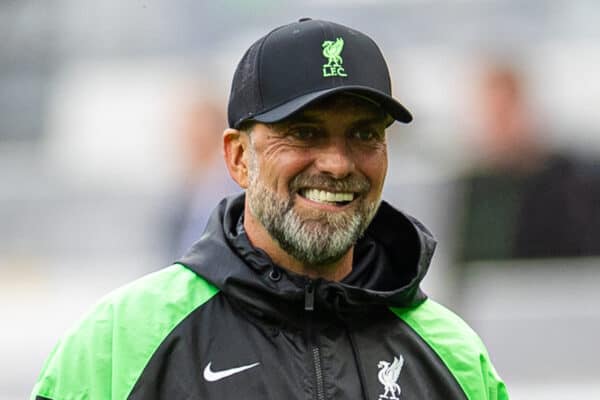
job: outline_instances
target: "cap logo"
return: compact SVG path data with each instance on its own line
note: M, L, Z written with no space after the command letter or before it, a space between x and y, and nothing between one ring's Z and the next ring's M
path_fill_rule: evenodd
M322 73L324 77L336 77L334 76L346 77L347 75L342 65L344 61L340 55L343 49L344 45L344 41L340 36L334 41L327 40L322 43L323 52L322 52L323 56L327 59L327 63L323 65Z

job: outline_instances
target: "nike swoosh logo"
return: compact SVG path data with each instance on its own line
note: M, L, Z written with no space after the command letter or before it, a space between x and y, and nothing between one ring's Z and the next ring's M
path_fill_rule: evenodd
M212 382L217 381L230 376L241 372L257 366L261 363L258 362L247 365L220 371L211 371L211 361L206 366L203 372L203 376L206 381Z

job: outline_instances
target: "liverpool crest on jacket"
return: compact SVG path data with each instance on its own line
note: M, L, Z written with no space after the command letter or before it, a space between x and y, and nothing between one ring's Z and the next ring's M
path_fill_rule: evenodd
M397 382L404 362L402 355L394 358L393 362L381 361L377 364L380 370L378 374L378 378L381 384L384 385L384 393L379 395L379 399L393 399L398 400L401 393L401 388Z

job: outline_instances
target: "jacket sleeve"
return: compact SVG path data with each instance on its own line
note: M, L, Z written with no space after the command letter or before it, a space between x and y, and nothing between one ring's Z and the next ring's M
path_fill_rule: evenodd
M508 400L509 396L504 383L497 373L491 361L487 350L478 335L458 316L446 308L430 299L427 300L415 308L406 309L400 308L392 308L393 312L406 323L431 347L455 378L468 400Z
M57 344L45 363L37 382L34 387L30 399L35 400L47 399L56 400L111 399L112 383L112 358L113 336L111 332L113 328L113 307L109 304L99 304L95 309L69 330Z
M113 292L104 298L61 339L48 358L31 395L30 400L50 399L55 400L123 400L127 398L149 360L167 335L194 310L206 302L218 292L216 288L187 268L177 264L142 278Z
M509 400L509 396L505 385L497 373L489 358L486 350L481 357L482 366L481 367L482 371L482 375L484 378L485 386L487 389L487 399L492 400Z

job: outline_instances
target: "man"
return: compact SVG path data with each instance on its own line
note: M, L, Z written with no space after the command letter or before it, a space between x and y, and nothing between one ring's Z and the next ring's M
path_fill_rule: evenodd
M551 148L550 144L544 141L545 137L531 111L524 78L515 67L507 63L489 62L475 82L476 94L471 120L477 121L478 131L471 142L475 144L474 152L479 157L459 182L465 203L455 213L462 216L457 224L458 237L457 260L462 273L468 273L468 263L475 261L533 258L562 258L600 255L600 178L593 163L574 155Z
M418 286L426 272L436 243L421 224L380 200L387 164L385 129L392 121L410 122L412 115L392 97L388 69L376 44L364 34L331 22L306 19L275 29L252 45L243 57L234 75L228 111L229 127L223 135L225 161L232 177L247 194L223 200L214 212L204 234L180 262L110 294L60 342L46 364L31 398L49 399L508 399L505 387L496 374L478 337L456 316L426 297Z

